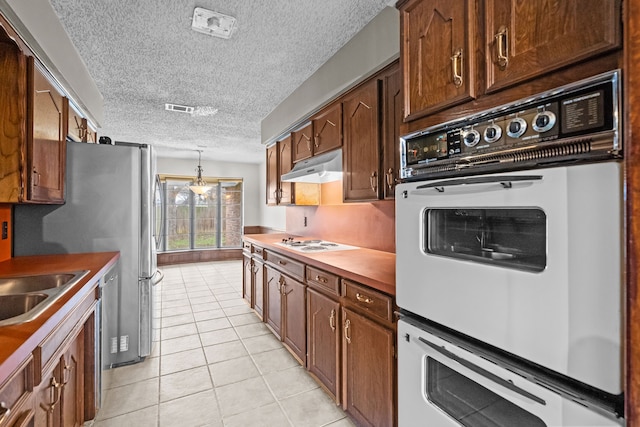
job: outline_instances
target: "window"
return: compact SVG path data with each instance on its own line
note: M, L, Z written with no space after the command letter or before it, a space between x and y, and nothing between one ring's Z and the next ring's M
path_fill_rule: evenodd
M230 248L241 248L242 224L242 180L236 179L220 179L206 178L207 182L212 186L211 190L203 195L197 195L188 189L189 179L180 177L161 177L159 191L156 197L157 228L161 237L158 250L162 252L201 249Z

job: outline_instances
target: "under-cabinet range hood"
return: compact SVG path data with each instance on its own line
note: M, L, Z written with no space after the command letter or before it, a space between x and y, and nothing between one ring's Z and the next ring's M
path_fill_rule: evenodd
M338 149L333 151L319 155L310 158L296 163L291 171L281 176L281 181L286 182L325 183L342 179L342 150Z

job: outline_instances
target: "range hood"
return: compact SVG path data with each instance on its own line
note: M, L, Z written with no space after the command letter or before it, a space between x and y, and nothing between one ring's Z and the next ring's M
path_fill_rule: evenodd
M333 151L316 156L310 158L296 163L291 171L281 176L281 181L286 182L325 183L342 179L342 149L338 149Z

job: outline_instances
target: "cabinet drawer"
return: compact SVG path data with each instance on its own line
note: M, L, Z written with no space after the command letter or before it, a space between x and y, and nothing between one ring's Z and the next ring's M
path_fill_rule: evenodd
M246 251L251 252L251 243L250 243L243 241L243 250Z
M307 266L306 272L306 276L307 284L314 287L326 290L335 295L338 296L340 295L340 279L338 276L310 266Z
M393 298L390 296L359 284L343 279L342 282L342 290L345 305L356 307L363 309L369 313L382 319L389 322L393 322Z
M264 256L264 249L261 247L254 245L252 245L252 252L260 258L263 258Z
M300 280L304 280L304 264L301 263L275 253L265 249L265 259L269 262L275 266L281 271L292 276Z
M9 417L4 421L14 421L16 416L25 406L25 401L28 401L30 394L33 390L33 358L30 356L0 388L0 400L3 404L5 409L9 409L11 411ZM2 420L2 416L4 409L0 409L0 421ZM11 424L0 423L2 426Z

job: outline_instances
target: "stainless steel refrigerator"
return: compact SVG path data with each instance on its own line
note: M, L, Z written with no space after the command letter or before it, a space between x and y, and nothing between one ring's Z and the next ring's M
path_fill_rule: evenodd
M104 296L101 304L104 317L111 320L102 325L103 335L102 366L111 367L140 361L151 353L157 327L154 323L154 285L163 278L157 268L154 217L155 183L155 157L151 146L118 142L114 145L105 145L69 142L67 146L66 201L64 205L52 206L17 205L14 210L14 256L109 251L120 251L120 257L117 291Z

